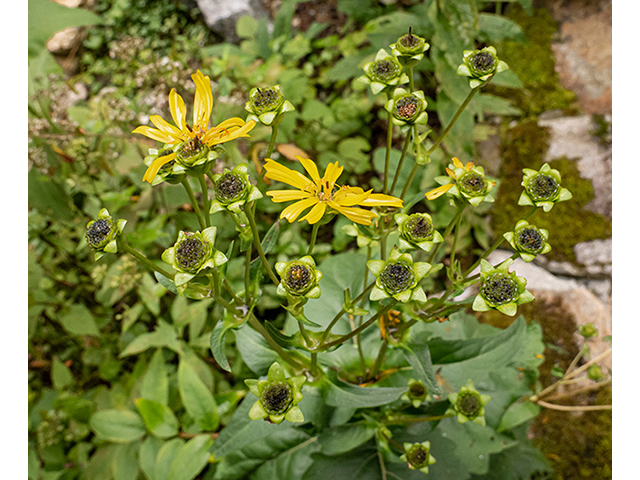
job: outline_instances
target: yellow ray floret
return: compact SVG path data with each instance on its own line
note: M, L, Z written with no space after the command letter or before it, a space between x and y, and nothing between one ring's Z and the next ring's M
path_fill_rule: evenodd
M298 190L273 190L266 193L277 203L298 200L287 207L281 212L280 218L286 218L290 223L294 221L308 209L308 213L297 221L306 221L311 224L317 223L326 213L335 212L341 213L354 222L365 225L370 225L373 219L377 217L376 213L358 206L377 206L402 207L403 203L401 199L387 195L379 194L373 194L372 190L366 191L359 187L343 186L336 186L336 182L343 170L337 162L328 164L323 177L320 176L317 166L312 160L296 156L311 179L299 172L290 169L270 159L266 161L264 167L266 171L265 177L277 181L290 185Z
M193 110L193 125L188 125L187 120L187 110L183 99L173 88L169 95L169 109L175 125L171 124L158 115L150 115L150 121L156 128L148 126L139 126L132 132L141 134L152 139L168 145L177 145L198 138L205 146L210 147L242 137L249 137L248 133L257 125L253 120L246 122L240 118L233 118L226 120L214 127L208 128L209 122L213 107L213 97L210 78L203 75L199 70L191 76L196 86ZM151 182L161 167L175 158L175 154L167 156L159 157L150 165L143 178L144 181Z

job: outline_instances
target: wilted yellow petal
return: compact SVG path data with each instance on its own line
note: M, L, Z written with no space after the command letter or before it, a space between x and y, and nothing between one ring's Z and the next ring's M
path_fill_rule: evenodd
M425 195L428 200L432 200L439 197L445 193L452 187L453 187L453 184L447 184L439 187L426 193Z
M473 169L474 165L474 163L473 162L469 162L465 165L465 169L467 172Z
M295 160L297 156L301 156L304 158L308 158L309 156L308 154L298 147L292 144L282 144L277 146L277 150L289 160Z
M148 181L146 182L151 183L155 177L162 166L168 163L175 158L176 154L173 152L170 154L165 156L159 157L152 162L145 173L143 177L143 181Z

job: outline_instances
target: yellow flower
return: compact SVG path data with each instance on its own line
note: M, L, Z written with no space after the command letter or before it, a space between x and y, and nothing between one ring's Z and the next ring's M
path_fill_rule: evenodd
M451 183L443 185L439 187L426 193L425 195L428 200L432 200L437 198L444 194L451 188L456 184L454 183ZM454 166L458 168L463 168L467 171L470 171L473 167L473 163L468 161L466 167L460 162L458 158L454 157L452 159ZM455 181L456 177L455 173L447 167L446 170L447 174Z
M495 182L486 178L482 167L478 166L474 166L473 162L468 162L465 166L455 156L446 171L450 178L455 182L450 184L450 180L446 177L437 177L436 180L440 183L448 182L433 190L426 193L425 195L428 200L432 200L442 195L447 192L461 200L469 203L474 206L477 206L484 201L493 203L494 199L490 192L496 184Z
M366 191L359 187L343 186L336 186L336 181L344 169L337 162L328 164L323 177L320 177L316 164L311 160L296 156L312 180L300 173L290 169L268 158L264 167L266 171L265 177L282 182L297 188L299 190L273 190L266 193L277 203L295 200L299 201L286 207L281 213L280 218L286 218L290 223L297 219L306 209L311 208L307 215L303 216L299 221L307 220L309 224L317 223L323 216L327 209L337 211L356 223L370 226L373 218L377 217L376 213L357 206L380 206L403 207L402 200L392 196L381 194L372 194L372 190Z
M139 126L132 133L139 133L157 141L172 145L184 144L190 142L192 147L203 145L209 147L241 137L249 137L248 132L256 125L255 121L246 122L239 118L231 118L214 127L207 129L213 106L213 96L209 77L204 75L198 70L196 74L191 76L196 86L196 91L194 101L193 124L189 125L186 121L187 116L185 104L181 96L177 94L175 89L172 89L169 95L169 107L175 126L171 124L158 115L150 115L150 120L156 128L145 126ZM176 158L176 150L168 155L158 157L149 167L142 180L151 183L161 167Z

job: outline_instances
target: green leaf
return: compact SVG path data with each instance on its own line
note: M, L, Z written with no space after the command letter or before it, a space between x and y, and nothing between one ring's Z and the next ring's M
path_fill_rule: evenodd
M139 466L136 457L138 449L128 445L118 445L112 458L111 467L114 480L137 480L139 473Z
M338 154L343 160L347 170L354 174L362 174L369 170L369 156L367 153L371 148L370 143L363 137L346 138L338 144L337 149Z
M261 243L262 248L265 255L269 253L277 244L278 239L280 232L280 225L279 221L275 221L275 222L267 232L264 237Z
M270 480L275 478L293 480L301 480L313 463L313 454L319 451L320 446L317 442L317 437L313 437L303 442L292 446L271 459L262 464L252 475L252 480Z
M169 392L169 385L166 367L163 354L162 349L158 348L154 354L148 367L142 382L141 389L141 396L148 400L152 400L168 406Z
M172 463L166 480L192 480L205 468L208 463L210 455L209 450L213 444L213 440L210 435L200 435L191 439L179 449Z
M149 480L156 480L154 475L157 455L163 443L161 439L150 435L141 443L138 454L139 464L140 468Z
M164 443L160 448L157 455L156 460L153 480L167 480L171 466L185 442L179 438L174 438Z
M321 446L321 450L324 455L340 455L349 451L361 445L371 439L376 432L376 428L370 425L358 424L346 424L330 429L324 430L319 436L318 440Z
M73 384L74 380L73 376L69 368L63 363L54 356L52 363L51 375L53 384L57 390L61 390L68 386Z
M428 390L432 395L439 396L445 394L438 383L431 359L429 348L427 343L411 343L408 345L401 345L406 359L413 368L416 377L424 383Z
M512 429L536 417L540 413L541 409L538 405L532 402L518 400L509 406L503 415L497 430L499 432Z
M37 455L33 449L29 446L28 453L28 480L39 480L40 472L40 464Z
M139 415L129 410L102 410L91 416L89 424L92 430L102 439L118 443L129 443L141 439L146 433L143 422Z
M520 25L509 19L503 16L489 13L480 13L478 17L478 35L480 41L497 42L507 39L511 39L518 42L528 42Z
M274 351L270 349L263 337L257 332L251 328L242 328L236 331L236 343L243 360L252 371L259 375L265 374L271 365L277 360L278 356Z
M326 403L331 406L341 407L342 406L356 408L366 408L375 407L388 404L398 399L402 394L406 392L406 387L361 387L347 384L338 380L334 382L326 379L329 387L327 392Z
M155 276L159 283L165 288L171 292L177 295L179 294L177 289L173 281L158 272L155 272Z
M178 369L178 386L182 402L187 412L199 427L202 431L214 431L218 428L219 420L217 409L213 395L208 389L191 366L181 358Z
M134 355L145 351L149 348L156 347L167 347L173 350L177 353L183 353L175 328L162 320L159 320L159 325L153 333L148 333L140 335L132 340L120 354L120 358L131 355Z
M99 336L100 332L96 325L94 318L90 310L84 304L73 304L67 312L59 315L58 319L62 325L69 333L77 335L90 335Z
M138 398L134 401L148 430L154 435L160 438L168 438L177 435L178 431L178 421L174 413L169 407L158 402L142 398Z

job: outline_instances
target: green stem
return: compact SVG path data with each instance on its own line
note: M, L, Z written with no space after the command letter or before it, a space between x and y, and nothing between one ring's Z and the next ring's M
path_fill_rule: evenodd
M223 280L224 287L231 296L238 306L239 305L243 305L244 303L235 293L232 288L226 276Z
M446 239L451 232L451 231L458 221L462 215L467 204L462 204L458 206L456 213L446 228L442 238ZM428 260L428 263L432 263L440 246L445 242L440 243L436 243L432 251Z
M385 160L384 174L383 185L383 193L387 194L388 190L387 189L389 173L389 167L391 148L392 148L393 132L392 113L388 111L388 120L387 138Z
M435 421L453 417L456 415L448 414L447 415L429 416L391 416L385 419L378 420L386 425L393 424L398 424L418 422L422 422Z
M341 336L337 339L331 342L322 345L322 349L327 349L333 346L339 345L350 339L359 333L363 331L377 320L380 316L384 315L395 306L398 301L394 299L393 301L375 314L363 324L356 329L349 333Z
M277 285L280 283L273 270L269 264L262 248L253 212L251 205L245 204L244 210L246 214L252 230L253 236L253 243L261 259L262 263L264 267L267 271L273 283Z
M173 279L175 275L167 271L161 267L156 265L141 253L131 247L122 236L118 244L118 245L124 252L128 253L134 257L139 261L149 268L157 272L170 279Z
M308 249L307 251L307 255L311 255L313 251L316 241L317 235L319 228L320 224L321 223L317 222L313 225L311 237Z
M414 165L403 188L403 189L399 198L403 200L417 172L419 165L415 162Z
M325 330L320 340L320 344L322 344L330 333L333 327L340 319L346 312L344 306L334 317ZM352 303L356 304L374 287L376 282L374 281L368 285L363 291Z
M250 244L246 251L245 262L244 280L245 292L245 300L247 304L250 304L252 299L249 297L250 293L250 271L251 257L252 249Z
M386 352L388 348L388 342L385 340L380 349L377 357L370 374L368 379L375 379L383 362Z
M451 249L450 258L450 266L453 268L458 237L459 232L462 218L462 215L460 215L457 222L456 223L454 231L454 236Z
M210 207L209 194L208 196L207 186L204 174L198 176L198 178L200 185L203 197L204 219L207 227L211 226L210 217L210 212L209 214Z
M266 329L252 312L248 318L249 324L264 337L270 347L285 361L294 367L299 369L303 369L306 367L300 361L294 358L287 352L274 340Z
M202 229L205 229L206 227L200 208L197 202L193 191L190 185L187 176L181 182L186 191L188 195Z
M396 184L399 178L400 173L410 142L411 138L411 134L408 132L405 139L402 152L396 171L392 184L390 188L390 194L393 195Z
M273 152L278 131L278 123L274 123L276 124L272 124L271 129L272 130L268 148L266 153L265 158L270 158ZM264 173L265 171L264 166L261 166L260 172L258 177L257 184L258 188L260 187L263 181Z
M317 353L315 352L311 352L311 362L310 371L312 376L315 376L317 372Z

